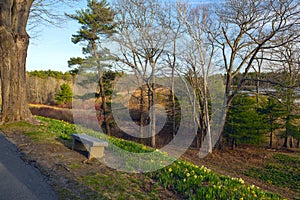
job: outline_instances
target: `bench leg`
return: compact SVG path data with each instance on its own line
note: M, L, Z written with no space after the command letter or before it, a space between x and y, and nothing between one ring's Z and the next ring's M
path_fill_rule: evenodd
M103 157L104 155L104 147L98 146L96 147L90 147L90 149L88 159L94 158L98 158L98 159Z

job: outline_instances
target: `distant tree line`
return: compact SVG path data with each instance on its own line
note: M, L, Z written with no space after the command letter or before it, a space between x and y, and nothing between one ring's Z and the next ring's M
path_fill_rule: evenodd
M72 81L74 75L69 72L63 72L51 70L34 70L26 73L30 76L33 76L38 77L43 79L51 77L56 79L60 79L68 81Z
M61 105L68 105L68 107L71 107L70 102L71 104L73 95L72 88L77 73L76 73L72 70L66 72L62 72L53 70L34 70L36 71L27 72L29 76L33 77L37 77L43 79L55 78L57 81L62 80L67 82L62 83L59 88L54 95L54 99L56 104ZM114 81L123 74L121 73L123 72L117 72L110 70L106 70L103 74L103 83L105 91L105 95L109 98L113 91ZM91 79L93 78L95 74L91 73L89 75ZM95 93L94 97L99 97L99 93ZM53 87L49 85L45 85L44 88L51 87ZM49 102L47 103L53 103L51 102L53 101ZM30 98L28 99L32 99L34 98ZM46 94L49 95L51 94ZM35 102L30 102L33 103Z

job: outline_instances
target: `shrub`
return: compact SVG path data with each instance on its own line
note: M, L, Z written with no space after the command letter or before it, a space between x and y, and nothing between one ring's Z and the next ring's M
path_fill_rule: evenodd
M65 83L60 86L60 90L55 97L55 101L56 100L58 104L64 104L72 102L72 98L73 94L71 87L67 84Z

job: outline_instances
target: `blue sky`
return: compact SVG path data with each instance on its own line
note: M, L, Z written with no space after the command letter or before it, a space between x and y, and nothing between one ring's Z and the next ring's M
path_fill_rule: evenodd
M72 34L76 33L80 26L76 21L68 20L68 22L62 26L64 28L58 28L54 26L50 25L42 25L38 28L42 30L39 34L39 36L31 39L28 51L26 67L27 71L40 70L48 70L48 69L65 72L69 70L67 62L70 57L75 57L79 56L83 57L82 52L82 47L78 44L72 44L71 39ZM80 0L76 8L67 8L62 6L60 12L74 13L74 10L79 9L86 7L86 0ZM111 4L113 1L111 0L107 1ZM202 0L201 3L206 2L206 0ZM198 3L200 1L195 1Z
M81 49L83 48L79 45L73 44L71 41L71 36L79 29L79 25L74 21L69 21L61 28L50 26L51 25L43 27L38 37L34 37L31 41L29 46L27 60L27 71L38 70L48 70L48 69L65 72L69 70L67 62L70 57L82 56Z
M38 31L38 35L31 38L30 43L28 50L26 67L27 71L40 70L48 70L48 69L65 72L69 70L67 61L72 57L76 57L79 56L83 57L82 52L82 47L78 44L73 44L71 41L72 34L74 34L79 30L80 26L76 21L68 18L66 21L61 24L61 28L48 24L46 25L42 24L33 31ZM75 13L75 11L86 7L87 1L85 0L78 0L77 3L67 6L64 4L59 4L49 8L57 14L64 15L64 13ZM28 35L31 35L30 30Z
M42 31L38 33L38 37L35 37L31 39L28 51L27 58L27 62L26 67L27 71L40 70L48 70L48 69L65 72L69 70L67 62L70 57L77 57L79 56L84 57L82 54L82 47L78 44L73 44L71 41L72 34L74 34L79 30L80 26L75 20L68 19L66 23L62 25L62 28L59 28L52 25L42 25L37 29ZM87 0L77 0L77 2L71 5L67 6L65 4L61 4L57 5L52 8L57 13L61 14L68 13L70 14L75 13L75 10L86 8ZM108 0L109 3L112 4L113 0Z

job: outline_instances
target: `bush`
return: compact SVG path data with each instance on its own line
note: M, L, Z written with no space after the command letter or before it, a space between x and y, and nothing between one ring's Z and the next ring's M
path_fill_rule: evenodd
M71 87L67 84L65 83L60 86L60 90L56 96L55 99L56 100L58 104L64 104L71 103L72 101L73 93Z

